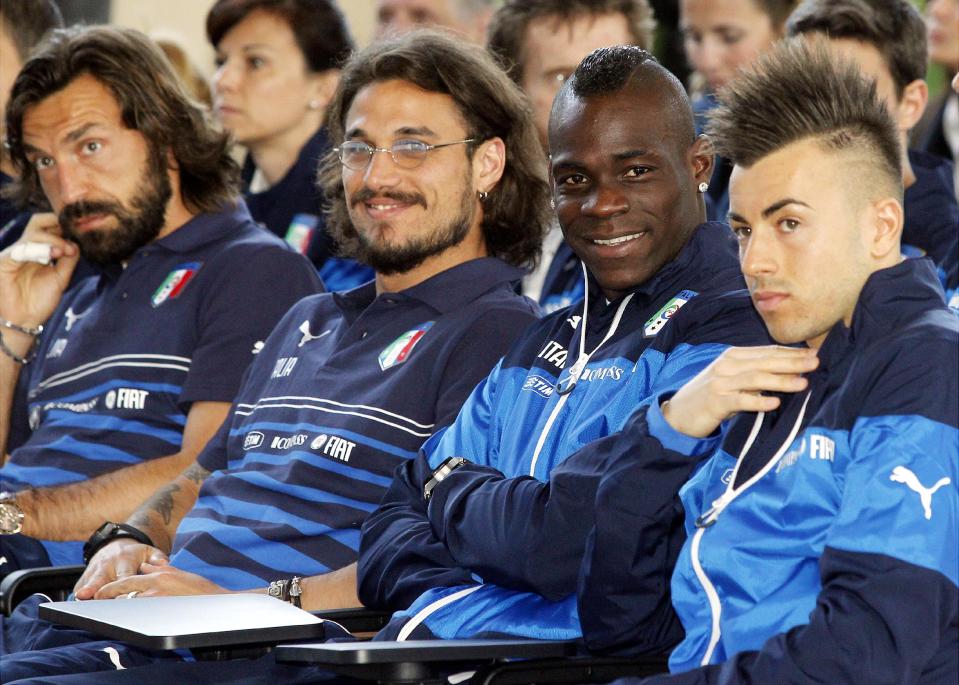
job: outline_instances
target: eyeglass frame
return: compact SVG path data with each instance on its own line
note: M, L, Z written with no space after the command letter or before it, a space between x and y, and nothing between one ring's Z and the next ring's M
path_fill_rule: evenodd
M431 144L420 141L415 141L409 140L396 142L416 142L422 144L425 148L422 159L413 166L405 166L399 163L394 155L393 146L386 148L376 147L360 141L345 141L338 146L333 147L332 150L337 156L342 166L353 171L362 171L367 169L370 165L374 155L378 152L387 152L395 165L403 169L413 169L417 168L423 164L432 150L455 145L480 142L479 138L470 138L462 140L438 144ZM354 168L347 165L342 156L343 147L347 143L354 143L362 145L366 147L368 151L367 161L361 168Z

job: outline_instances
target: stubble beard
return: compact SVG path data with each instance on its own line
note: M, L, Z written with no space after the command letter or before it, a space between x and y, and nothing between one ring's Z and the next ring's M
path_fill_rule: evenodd
M151 145L149 158L140 180L141 192L130 201L129 208L117 202L105 200L84 200L65 206L59 214L58 218L64 237L75 242L78 246L82 257L92 263L101 267L125 262L139 249L155 239L164 226L167 206L172 196L172 189L163 154ZM91 214L107 214L116 218L118 226L79 233L74 229L74 221Z

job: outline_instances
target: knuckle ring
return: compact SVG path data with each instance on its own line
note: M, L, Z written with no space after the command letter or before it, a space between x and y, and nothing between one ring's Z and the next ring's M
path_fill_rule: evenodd
M126 596L127 599L134 599L139 593L139 591L136 590L129 592Z

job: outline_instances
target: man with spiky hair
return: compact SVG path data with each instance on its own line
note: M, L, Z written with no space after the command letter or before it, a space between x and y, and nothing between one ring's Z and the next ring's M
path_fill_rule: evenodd
M959 288L959 208L953 186L953 171L951 162L925 152L908 149L909 134L926 110L928 94L925 78L928 52L925 27L921 14L909 0L804 0L790 17L787 26L788 35L822 41L831 54L852 60L867 77L876 80L877 91L896 123L904 184L903 206L905 214L902 238L903 253L910 256L929 254L940 269L940 279L948 292Z
M732 161L730 223L740 243L740 261L755 306L773 338L787 347L732 348L675 394L659 396L645 412L645 429L634 434L636 451L659 451L661 468L683 468L696 455L713 454L681 491L688 536L672 578L672 603L687 635L669 658L673 676L655 677L648 683L955 683L957 678L959 484L959 433L957 425L959 323L943 302L931 259L900 259L899 244L903 221L900 157L895 124L858 68L798 41L781 45L725 90L710 129L718 149ZM596 531L578 597L588 640L594 648L642 651L649 607L663 601L663 588L646 580L645 559L661 533L636 495L644 474L626 459L598 486ZM728 417L734 418L721 436L715 430ZM624 544L622 529L630 530L633 544Z

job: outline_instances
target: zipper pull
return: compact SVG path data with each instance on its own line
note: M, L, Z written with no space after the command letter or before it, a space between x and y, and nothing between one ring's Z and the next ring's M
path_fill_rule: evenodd
M715 524L719 516L726 507L732 498L732 490L726 490L721 497L713 501L711 507L704 512L696 519L694 524L696 528L708 528Z
M589 354L581 353L575 363L568 369L562 372L556 384L556 388L561 396L572 391L582 374L589 359Z

